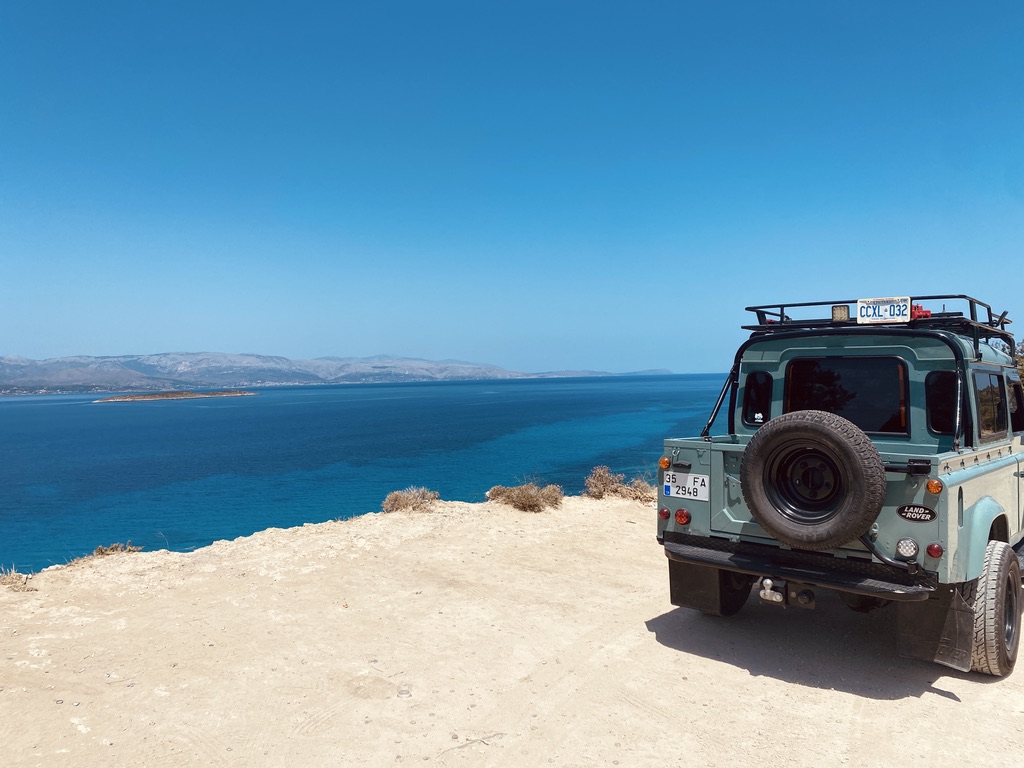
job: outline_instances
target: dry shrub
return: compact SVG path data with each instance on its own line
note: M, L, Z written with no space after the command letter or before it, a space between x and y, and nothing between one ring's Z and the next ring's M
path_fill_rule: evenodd
M440 497L439 493L423 487L410 487L404 490L391 492L387 495L382 504L382 512L389 513L400 511L427 511Z
M126 544L118 543L113 543L108 546L98 546L94 551L92 557L102 557L119 553L132 553L141 551L144 547L133 545L130 540Z
M133 553L142 551L143 547L132 544L130 540L126 543L113 543L108 546L99 546L94 550L92 554L76 558L68 562L67 566L77 566L95 559L122 553Z
M638 501L649 502L654 502L657 498L657 487L645 478L638 476L631 479L627 486L629 495L627 497Z
M487 499L509 505L518 510L530 512L539 512L548 507L559 507L565 494L560 486L552 484L541 487L531 482L515 487L494 486L487 494Z
M599 499L610 496L648 502L656 500L657 494L655 486L647 480L641 477L635 477L626 483L624 474L613 474L608 466L596 466L585 480L585 495L595 499Z
M18 573L13 567L9 569L0 565L0 586L6 587L12 591L26 592L29 591L36 591L34 587L29 587L28 584L31 575Z
M609 467L603 465L594 467L591 474L585 479L586 495L592 498L599 499L603 498L607 495L617 495L617 491L624 486L625 474L612 474Z

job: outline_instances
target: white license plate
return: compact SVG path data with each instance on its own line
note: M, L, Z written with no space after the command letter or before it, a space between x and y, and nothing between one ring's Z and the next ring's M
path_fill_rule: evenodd
M890 297L886 298L859 299L857 303L857 324L865 324L896 323L909 322L911 318L911 306L909 297Z
M664 496L678 498L686 498L701 501L709 501L710 476L697 474L673 472L666 472L664 478Z

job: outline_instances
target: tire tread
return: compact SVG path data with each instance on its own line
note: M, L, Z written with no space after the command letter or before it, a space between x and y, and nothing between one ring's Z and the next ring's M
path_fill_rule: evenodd
M1008 544L998 541L990 541L986 549L981 577L969 583L964 595L974 610L974 633L971 667L973 671L996 676L1004 676L1010 673L1014 666L1017 648L1007 649L1003 648L1004 617L1000 617L1000 610L1004 605L1002 587L1008 576L1015 573L1014 582L1020 590L1020 568L1015 552ZM1019 595L1016 605L1020 607ZM1020 630L1018 625L1018 639Z

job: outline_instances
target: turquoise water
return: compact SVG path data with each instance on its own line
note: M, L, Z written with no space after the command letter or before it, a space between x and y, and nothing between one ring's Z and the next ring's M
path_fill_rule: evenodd
M664 437L696 434L702 428L725 376L707 375L362 385L262 389L256 397L98 404L93 396L41 396L0 398L0 564L26 573L91 552L96 546L129 540L148 549L188 550L271 527L285 527L375 512L389 491L424 485L448 500L482 501L489 487L532 481L560 484L567 493L579 493L590 470L601 463L628 475L654 471Z

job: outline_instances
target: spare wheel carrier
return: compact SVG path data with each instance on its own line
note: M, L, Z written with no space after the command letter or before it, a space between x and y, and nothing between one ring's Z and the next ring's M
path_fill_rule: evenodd
M884 466L877 450L865 433L847 419L824 411L806 410L788 413L767 422L754 434L743 453L740 474L743 497L755 520L773 537L795 548L814 550L831 549L856 539L865 533L878 516L884 501L886 483Z

